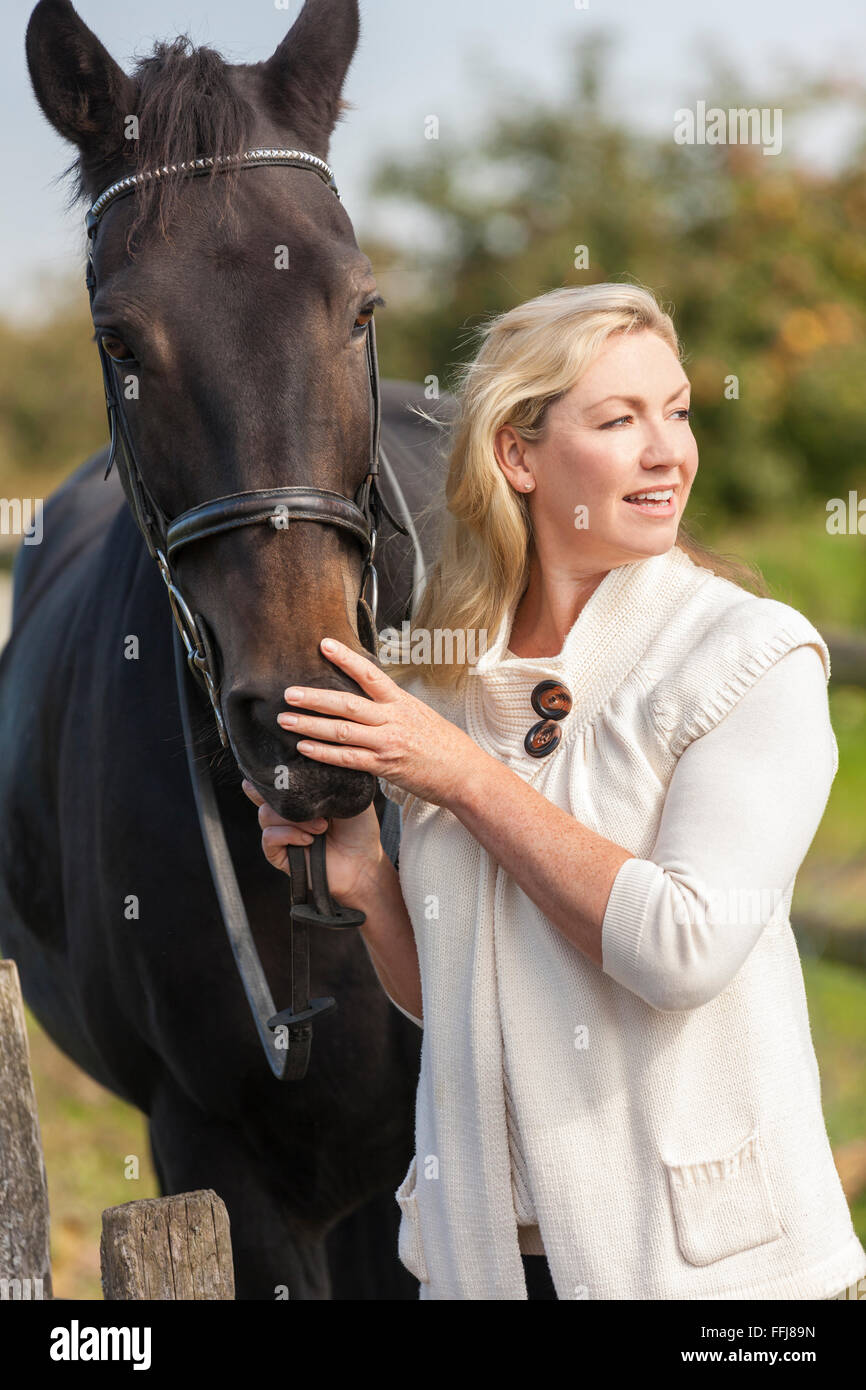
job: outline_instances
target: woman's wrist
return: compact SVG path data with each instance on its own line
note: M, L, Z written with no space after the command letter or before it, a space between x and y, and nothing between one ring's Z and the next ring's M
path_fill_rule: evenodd
M368 860L359 876L351 905L369 914L396 886L399 892L399 879L395 867L380 842L379 852L375 859Z

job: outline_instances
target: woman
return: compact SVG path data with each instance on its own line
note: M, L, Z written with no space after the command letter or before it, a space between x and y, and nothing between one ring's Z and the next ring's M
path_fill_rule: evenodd
M699 459L689 420L689 387L672 322L645 289L604 284L549 292L491 321L458 392L441 556L412 622L433 644L426 663L384 670L336 642L321 648L369 697L290 687L280 724L298 734L304 756L372 772L403 812L398 876L381 848L374 809L348 821L285 823L255 793L268 861L287 870L286 844L305 844L328 828L328 878L336 897L368 914L362 935L387 996L424 1031L416 1111L416 1155L396 1195L402 1212L399 1251L425 1299L526 1299L528 1271L540 1264L560 1299L830 1298L866 1274L866 1253L855 1234L828 1143L799 960L788 917L795 877L820 822L839 759L828 712L829 651L802 613L733 582L738 571L685 539L680 525ZM443 628L494 637L473 665L466 651L434 647Z

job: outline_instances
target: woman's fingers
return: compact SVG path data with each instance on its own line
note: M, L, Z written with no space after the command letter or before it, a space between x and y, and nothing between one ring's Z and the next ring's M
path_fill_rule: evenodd
M326 715L347 717L357 723L374 726L385 723L388 717L387 712L368 696L355 692L329 689L322 687L310 687L290 686L284 692L284 697L290 708L289 713L302 713L313 710Z
M306 846L312 843L314 836L293 825L285 824L264 828L262 835L262 849L266 859L272 866L284 872L290 872L290 868L287 850L287 845L297 845Z
M377 749L385 736L366 723L355 723L345 718L331 718L301 713L286 713L277 716L277 722L289 732L299 734L306 738L314 737L330 741L340 745L347 745ZM366 700L363 703L369 706L370 702Z
M372 702L388 702L401 697L401 689L382 669L367 657L332 639L323 639L320 645L324 656L351 677L370 698L366 700L348 692L301 689L304 695L314 693L317 697L326 695L335 697L338 703L319 704L318 698L313 707L327 712L346 713L362 722L379 722L375 714L375 707L364 711L364 706L370 706ZM299 688L291 687L286 692L287 701L292 705L298 701L288 692ZM348 707L338 701L347 698L358 704Z
M328 821L323 818L315 818L301 822L295 822L289 821L282 817L270 807L266 802L259 807L258 818L259 825L263 829L273 827L290 827L312 833L319 833L327 829Z
M314 833L319 833L327 829L328 823L327 819L320 817L300 822L288 821L272 809L250 782L245 779L242 784L243 790L250 800L259 807L258 818L259 824L263 830L269 827L292 827ZM313 836L309 833L303 843L309 843Z

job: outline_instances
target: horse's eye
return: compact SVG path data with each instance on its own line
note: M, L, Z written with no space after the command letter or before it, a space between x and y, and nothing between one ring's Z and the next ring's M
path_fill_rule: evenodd
M123 341L114 335L105 334L101 336L102 346L109 357L116 361L127 361L134 360L134 354Z
M357 317L354 326L357 333L366 328L374 316L374 311L372 307L363 309Z

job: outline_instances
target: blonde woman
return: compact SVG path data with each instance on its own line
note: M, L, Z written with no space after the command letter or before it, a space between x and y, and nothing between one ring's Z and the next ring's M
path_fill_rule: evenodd
M855 1233L828 1142L799 959L788 917L796 874L820 822L839 760L827 703L828 650L819 632L799 611L747 587L755 577L698 548L681 525L699 461L689 418L689 386L672 320L645 289L603 283L549 292L487 322L478 355L462 371L452 437L441 554L413 619L413 630L490 637L474 664L454 643L449 663L432 645L427 664L382 669L336 642L322 649L369 697L290 687L281 725L303 736L298 750L310 758L372 772L402 811L399 876L381 849L375 811L328 826L327 870L334 896L367 912L363 937L386 994L424 1031L416 1110L416 1156L395 1195L402 1211L399 1251L425 1299L817 1299L833 1297L866 1275L866 1253ZM248 788L259 806L265 856L285 870L287 844L307 844L326 822L285 823Z

